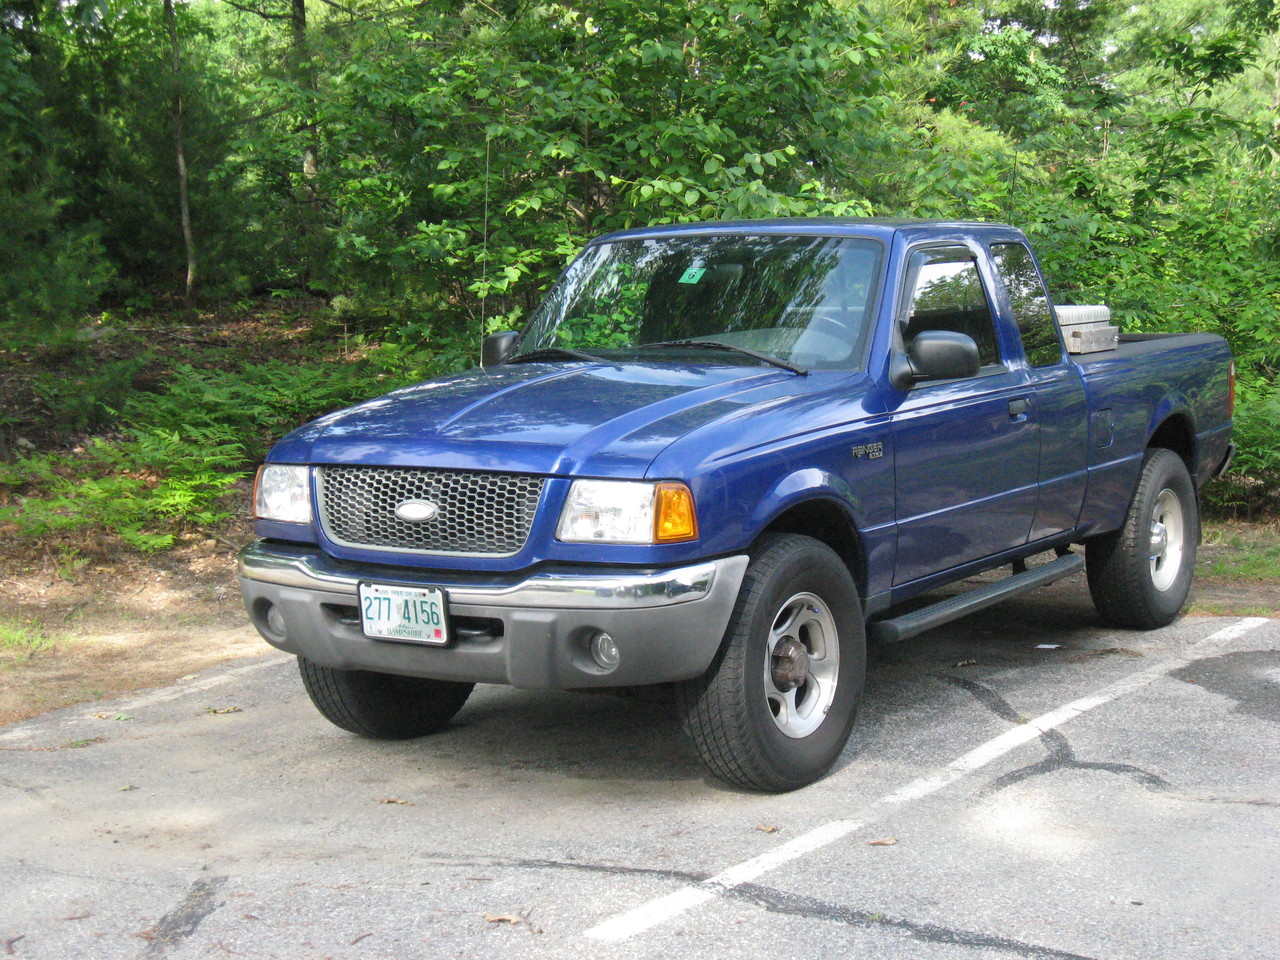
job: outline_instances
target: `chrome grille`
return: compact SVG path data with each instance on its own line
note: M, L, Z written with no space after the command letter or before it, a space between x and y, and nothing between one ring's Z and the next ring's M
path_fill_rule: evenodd
M518 552L527 540L543 486L543 478L526 475L410 468L330 466L317 468L320 519L327 537L339 544L411 552L484 556L506 556ZM427 500L438 508L434 518L413 523L399 518L394 510L407 500Z

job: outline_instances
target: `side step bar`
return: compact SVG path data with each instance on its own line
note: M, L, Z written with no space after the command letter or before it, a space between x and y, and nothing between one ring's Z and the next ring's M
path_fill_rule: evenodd
M1007 578L946 599L937 603L893 618L868 624L868 639L886 643L906 640L928 630L1013 597L1064 578L1080 570L1084 565L1083 555L1067 554L1050 562L1013 575Z

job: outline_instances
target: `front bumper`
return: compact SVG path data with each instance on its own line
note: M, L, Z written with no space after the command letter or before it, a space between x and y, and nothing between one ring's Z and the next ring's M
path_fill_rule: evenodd
M240 552L239 579L247 610L260 633L271 645L329 667L450 680L499 683L534 689L565 689L639 685L688 679L704 672L718 649L748 563L746 555L721 558L672 569L644 570L610 567L593 571L565 570L539 572L518 580L481 582L474 575L337 561L310 546L257 541ZM446 647L370 639L361 632L356 593L361 581L440 588L445 592L454 640ZM601 630L613 637L621 653L617 667L608 670L596 664L589 652L591 638ZM272 629L267 614L274 605L283 621L284 631Z

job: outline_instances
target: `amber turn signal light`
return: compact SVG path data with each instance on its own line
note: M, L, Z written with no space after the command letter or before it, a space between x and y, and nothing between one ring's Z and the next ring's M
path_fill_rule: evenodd
M691 492L685 484L677 482L666 482L657 484L654 536L656 542L677 542L697 539L698 533L695 509Z

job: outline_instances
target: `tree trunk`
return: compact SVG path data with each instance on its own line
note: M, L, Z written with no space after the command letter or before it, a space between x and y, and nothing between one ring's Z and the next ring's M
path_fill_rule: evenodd
M290 20L292 36L292 50L295 64L303 89L309 94L313 93L315 86L307 40L307 23L306 0L291 0L291 11ZM311 182L318 173L318 150L314 140L315 123L311 121L304 127L309 139L303 144L302 165L304 180L303 192L306 200L315 201L315 190Z
M181 63L180 51L173 0L164 0L164 18L171 49L173 138L178 177L179 199L181 227L184 241L187 268L183 302L185 311L189 314L193 308L197 271L196 249L191 220L188 189L188 174L185 155Z

